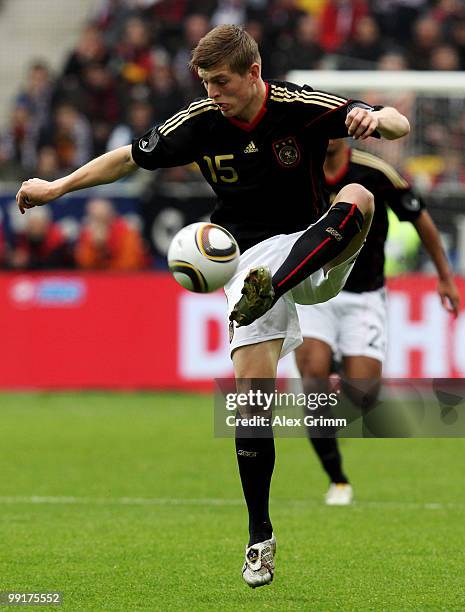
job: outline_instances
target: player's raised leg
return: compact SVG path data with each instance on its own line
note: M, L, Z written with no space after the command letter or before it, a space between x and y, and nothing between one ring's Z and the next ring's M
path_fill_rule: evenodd
M253 269L245 279L242 297L235 306L230 316L239 326L248 325L261 316L283 295L298 285L321 267L328 270L342 262L349 260L362 246L371 225L374 209L374 199L372 194L361 185L355 183L345 186L338 194L334 202L326 214L299 236L289 254L272 277L270 271L265 267Z
M303 342L295 351L297 365L302 377L303 386L305 393L322 392L324 386L328 387L332 358L332 350L328 343L318 339L305 337ZM336 437L313 437L308 429L309 439L320 461L323 468L329 477L330 483L325 500L328 505L346 505L351 503L353 496L352 488L342 468L342 460Z
M269 493L275 458L275 452L270 410L265 413L257 405L242 407L239 416L268 416L268 423L257 426L245 426L239 425L236 429L236 453L241 481L249 516L249 537L242 574L247 584L253 588L271 583L274 575L274 557L276 546L269 514ZM234 351L232 356L238 393L246 393L250 391L273 392L278 362L283 342L282 338L240 347Z

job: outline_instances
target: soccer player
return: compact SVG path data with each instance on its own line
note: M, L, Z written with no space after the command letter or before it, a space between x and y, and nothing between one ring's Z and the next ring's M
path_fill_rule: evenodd
M365 244L342 291L335 297L327 302L310 306L297 306L301 329L304 340L296 351L297 364L306 387L321 385L330 375L333 356L342 357L342 375L348 379L363 379L371 391L369 395L354 384L345 387L354 402L367 408L376 398L386 352L386 322L387 318L384 280L384 247L388 230L387 206L391 209L401 221L411 221L438 271L438 293L445 309L457 316L459 304L459 294L436 227L421 198L413 192L408 182L391 166L380 158L348 146L347 141L330 140L326 155L324 169L331 200L345 185L354 182L362 184L374 194L375 210L371 227ZM342 468L342 462L336 438L309 438L330 480L330 486L325 498L328 505L346 505L351 503L353 495L352 488Z
M294 302L313 303L333 297L341 289L367 234L373 213L373 195L359 184L345 185L324 217L323 166L328 139L349 136L359 140L374 136L396 139L409 133L409 121L394 108L374 108L364 103L284 82L264 81L261 76L261 59L256 42L240 26L224 25L215 28L202 38L193 52L191 65L204 84L208 97L197 100L128 146L119 148L94 160L67 176L51 183L36 178L24 182L16 196L20 211L45 203L71 191L117 180L139 167L151 169L181 165L195 161L219 198L210 219L226 228L236 237L242 252L239 270L225 288L230 310L231 354L239 392L257 387L257 379L274 381L279 358L293 349L302 341ZM252 587L270 583L273 579L275 544L268 508L269 489L274 465L274 442L271 426L255 431L236 428L236 448L240 475L249 515L249 537L242 577Z

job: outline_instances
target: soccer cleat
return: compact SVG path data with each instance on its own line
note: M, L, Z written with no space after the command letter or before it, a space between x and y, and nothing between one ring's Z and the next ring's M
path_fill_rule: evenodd
M272 284L272 276L270 270L265 266L261 266L250 270L244 281L244 285L242 289L242 297L235 305L230 315L230 321L235 321L238 327L249 325L268 311L272 307L274 299L274 290Z
M252 588L270 584L274 576L274 558L276 551L276 540L273 534L271 539L254 544L250 547L246 547L245 560L242 571L242 575L245 582Z
M331 483L327 493L326 492L325 501L326 505L336 506L349 505L353 502L353 491L352 486L348 483Z

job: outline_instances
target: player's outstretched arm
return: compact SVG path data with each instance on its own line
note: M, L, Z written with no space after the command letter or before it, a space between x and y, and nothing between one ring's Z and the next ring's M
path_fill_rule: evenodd
M457 317L460 301L460 295L456 285L445 253L442 246L440 236L434 221L426 210L422 210L421 214L413 223L425 248L429 254L436 268L438 276L438 292L442 304L447 311L452 313Z
M28 209L45 204L60 197L65 194L77 190L102 184L110 183L123 177L138 168L132 157L130 144L107 153L89 162L72 173L62 178L50 182L37 178L29 179L23 183L16 196L18 206L22 214Z
M384 138L391 140L400 138L408 134L410 130L410 125L408 119L393 107L385 107L377 111L371 111L361 107L355 107L347 114L346 125L349 135L356 139L364 140L372 135L376 131Z

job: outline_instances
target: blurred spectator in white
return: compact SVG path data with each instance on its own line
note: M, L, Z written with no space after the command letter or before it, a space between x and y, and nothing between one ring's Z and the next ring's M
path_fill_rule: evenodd
M365 0L327 0L322 10L320 17L320 44L325 51L331 53L337 52L347 43L352 39L357 22L364 16L368 14L368 8Z
M48 145L53 147L57 152L59 167L60 171L68 171L80 166L87 162L93 156L92 135L91 127L87 119L72 104L64 102L60 104L55 111L51 124L45 129L40 138L40 146Z
M413 28L412 40L407 48L407 55L410 68L414 70L425 70L429 69L431 61L431 56L433 51L442 41L442 36L440 24L431 17L427 16L419 19L414 23Z
M188 16L184 22L183 37L181 45L175 55L173 62L176 80L180 83L187 98L205 95L205 91L196 75L189 69L188 64L190 60L192 51L202 37L211 29L209 19L204 15L196 13Z
M59 225L53 222L51 213L49 208L45 206L32 210L33 214L26 216L24 220L24 228L15 238L9 261L10 268L26 270L68 268L73 266L72 251Z
M115 127L111 134L107 144L107 151L109 151L131 143L133 139L144 134L153 124L153 117L152 106L148 101L140 100L135 100L130 102L127 108L127 118L125 122L120 124Z
M244 0L218 0L218 6L211 18L211 25L214 27L223 24L231 24L240 25L244 23L246 19L246 9Z
M86 217L75 250L75 256L77 264L81 269L125 271L134 270L141 270L147 266L147 257L143 242L139 232L132 227L123 219L117 216L110 200L97 198L89 201L86 208Z
M340 67L346 69L374 69L373 64L377 62L385 50L377 23L373 17L366 15L358 20L355 24L353 35L351 40L341 49L341 54L345 57L340 62Z

